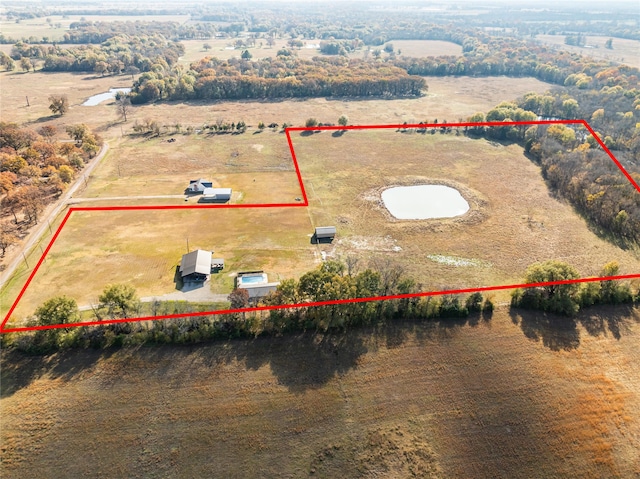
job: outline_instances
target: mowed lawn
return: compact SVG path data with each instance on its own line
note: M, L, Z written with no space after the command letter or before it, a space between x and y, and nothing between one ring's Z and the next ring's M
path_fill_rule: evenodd
M208 286L213 293L229 294L233 287L233 274L245 270L265 270L271 282L298 276L315 267L319 261L319 255L309 241L312 232L307 211L303 208L254 208L248 209L217 209L130 211L94 211L73 213L17 307L8 326L18 324L42 303L51 297L63 295L76 299L79 305L97 304L97 299L107 284L124 283L133 285L140 296L158 296L176 291L175 274L183 254L187 252L187 242L191 251L197 249L214 250L214 256L225 258L225 270L213 276ZM22 284L13 283L3 295L2 312L4 318Z
M154 137L127 137L114 141L109 153L92 174L87 188L76 196L88 198L132 197L131 204L138 204L137 196L173 195L183 194L191 179L203 178L213 182L214 187L228 187L233 189L232 203L293 203L297 197L301 197L301 191L289 148L284 134L268 130L257 133L214 135L207 130L199 134L170 136L176 141L168 142L168 136ZM183 199L174 199L173 203L182 203ZM190 202L195 203L199 197L193 197Z
M440 323L405 324L322 337L302 334L185 346L159 346L103 351L72 351L45 357L24 356L3 351L0 405L3 415L0 437L3 452L0 472L5 479L57 477L210 478L250 477L289 478L435 477L439 478L636 477L640 472L640 384L636 365L640 362L638 311L599 307L572 320L533 313L521 317L499 307L491 320L474 326L450 320Z
M567 203L554 197L546 185L537 166L524 156L521 147L451 134L410 134L387 130L354 130L336 138L329 130L306 137L295 131L292 138L310 201L310 214L314 225L335 225L339 233L333 245L321 245L328 256L343 257L354 255L364 259L378 255L402 264L426 290L437 290L521 283L528 264L553 259L568 262L576 267L582 276L597 276L605 263L615 260L621 265L621 274L640 272L640 260L632 252L623 250L597 237ZM380 194L386 187L419 183L428 184L433 181L460 187L463 195L470 199L471 209L465 216L446 220L395 220L382 205Z

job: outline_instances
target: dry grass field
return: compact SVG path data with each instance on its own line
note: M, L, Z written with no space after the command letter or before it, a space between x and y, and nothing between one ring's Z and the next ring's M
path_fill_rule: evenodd
M176 140L168 144L166 136L148 138L144 137L124 138L111 144L109 154L92 174L87 188L78 196L94 198L131 197L131 204L139 204L133 197L148 195L182 195L190 179L204 178L213 181L215 187L229 187L233 189L232 203L293 203L297 197L301 197L301 191L287 142L283 133L274 132L268 129L259 133L213 135L206 132L187 136L179 134L170 136ZM184 203L183 198L175 198L174 203ZM195 196L189 200L194 204L199 198Z
M264 39L258 39L256 46L247 48L234 48L235 38L225 39L195 40L180 41L185 47L185 54L180 58L180 62L188 65L207 56L216 57L222 59L239 58L244 50L248 50L254 59L275 57L281 48L292 49L287 45L288 39L277 39L273 47L269 47ZM401 55L409 57L419 57L462 54L462 47L452 42L433 40L395 40L388 43L392 43L395 51L401 50ZM319 40L306 40L305 46L293 49L299 58L311 58L315 56L323 56L319 49ZM365 54L367 48L363 48L348 54L349 58L363 58L366 54L370 54L375 48ZM205 44L211 46L209 50L204 49ZM382 50L382 46L377 48Z
M327 255L340 257L383 255L403 264L425 290L477 287L521 282L526 267L533 262L555 259L573 264L583 276L597 276L605 263L616 259L627 274L640 272L640 257L632 252L623 250L596 236L569 205L553 196L542 179L539 168L523 155L522 147L449 134L410 134L387 130L351 130L338 137L327 130L307 137L295 132L293 142L310 202L310 214L314 225L337 225L339 238L331 245L321 245ZM458 187L472 206L468 213L453 220L395 220L382 205L380 195L382 190L395 185L427 184L433 181ZM456 260L461 264L442 264Z
M97 22L119 22L128 21L133 22L137 21L150 22L173 22L184 23L189 19L189 15L142 15L138 16L134 15L123 16L109 15L53 15L43 18L21 19L18 23L14 20L4 20L0 21L0 30L6 37L17 39L28 38L34 35L36 38L47 37L53 41L61 40L68 30L71 23L78 22L83 20Z
M640 68L640 42L636 40L618 38L614 38L612 43L613 49L605 49L605 42L612 37L596 36L587 36L587 44L595 48L589 48L567 45L564 43L565 39L565 35L537 35L536 38L540 42L554 46L561 50L580 54L598 59L603 59L626 64L636 68Z
M187 250L202 249L213 250L215 257L225 258L225 268L221 273L213 275L208 285L213 293L228 295L233 288L233 272L263 269L272 281L295 277L315 267L320 260L316 248L310 242L312 231L307 211L303 208L254 208L248 209L222 209L74 212L21 300L8 325L17 324L51 296L66 295L73 298L81 305L97 304L97 299L107 284L126 282L133 285L141 296L158 296L176 291L175 275L182 256ZM20 283L15 283L2 292L2 312L3 318L19 291Z
M425 478L637 477L640 473L640 383L637 372L640 313L636 310L595 309L572 320L535 314L520 316L499 308L489 322L404 324L325 337L299 335L178 347L172 346L100 351L73 351L43 358L4 352L2 356L0 451L3 478L87 477L98 478L222 477Z
M530 78L427 78L428 92L424 97L413 99L381 100L351 100L318 98L303 100L211 102L165 102L134 107L127 124L119 119L113 102L106 102L94 107L81 106L89 96L107 91L111 88L129 87L133 84L129 75L101 77L92 74L0 72L2 91L0 98L4 118L37 128L46 124L53 124L63 128L67 124L85 123L95 128L108 140L129 133L134 122L148 118L157 121L162 125L172 125L179 123L184 127L211 124L219 117L231 122L241 119L255 128L260 120L267 124L274 122L300 126L310 117L316 117L319 121L336 123L340 115L346 114L352 124L398 123L434 119L456 121L480 111L487 111L502 101L518 97L530 91L543 92L550 88L549 84ZM70 105L69 113L62 117L51 117L48 98L52 94L68 94ZM25 98L28 94L31 106L27 107Z

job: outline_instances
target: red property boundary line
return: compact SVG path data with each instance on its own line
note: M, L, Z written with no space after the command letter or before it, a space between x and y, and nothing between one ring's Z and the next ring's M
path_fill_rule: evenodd
M162 205L91 207L70 207L66 214L0 326L0 334L18 332L133 322L216 315L312 307L397 299L402 299L503 290L532 287L640 278L640 273L634 274L600 277L583 278L568 280L518 284L404 294L303 303L273 306L261 306L246 308L131 318L112 319L40 326L4 328L10 317L72 213L76 211L162 210L207 208L214 209L294 207L308 207L309 203L291 138L290 132L297 131L346 130L377 129L405 129L455 127L490 127L532 125L572 124L584 126L631 184L640 194L640 187L585 120L544 120L512 122L446 123L376 125L338 126L298 127L285 128L285 132L302 195L303 201L295 203L251 204L189 205Z

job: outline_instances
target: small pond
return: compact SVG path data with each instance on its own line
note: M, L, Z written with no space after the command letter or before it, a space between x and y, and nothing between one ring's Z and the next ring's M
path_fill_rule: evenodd
M413 186L392 187L383 191L381 197L386 208L396 219L424 219L447 218L463 215L469 210L469 204L456 189L442 185L417 185Z
M131 90L131 88L112 88L107 92L99 94L94 95L88 98L81 106L95 106L105 101L115 98L118 92L129 93Z

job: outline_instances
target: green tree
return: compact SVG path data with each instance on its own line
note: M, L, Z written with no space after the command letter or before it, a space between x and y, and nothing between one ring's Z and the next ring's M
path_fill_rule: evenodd
M609 49L613 49L612 42L613 41L612 38L609 38L605 43L605 48Z
M305 126L308 127L314 127L318 125L318 121L314 118L308 118L305 123Z
M50 95L49 98L50 104L49 108L54 114L58 114L62 116L67 112L69 108L69 103L67 95Z
M341 126L346 126L348 123L348 117L344 115L341 115L338 120L338 124Z
M135 288L127 284L115 284L108 285L99 297L99 308L106 308L109 316L113 318L117 315L127 318L133 312L138 308L139 304Z
M48 300L36 309L35 315L39 325L48 325L65 324L77 321L79 318L79 311L75 300L64 296L58 296Z
M516 306L547 311L569 315L575 314L579 309L579 285L575 283L542 285L515 290L512 294L512 304ZM575 268L568 264L560 261L551 260L547 262L531 264L527 269L524 283L542 283L572 280L578 279L579 275Z
M607 280L603 281L600 281L600 298L601 302L615 304L631 301L632 295L628 286L628 285L615 280ZM619 264L616 260L605 264L601 272L601 277L611 277L619 275Z
M248 50L244 50L241 55L241 58L244 59L248 60L252 58L253 56Z
M58 174L60 178L63 182L68 184L72 182L74 177L74 170L70 167L66 165L61 165L58 170Z

